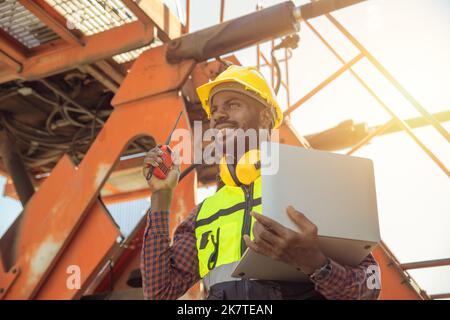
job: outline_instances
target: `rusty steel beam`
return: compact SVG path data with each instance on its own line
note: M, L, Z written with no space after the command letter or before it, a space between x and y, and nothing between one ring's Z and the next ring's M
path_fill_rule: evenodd
M154 59L153 64L149 64L148 59L137 59L132 68L122 84L128 90L119 90L112 100L112 105L118 106L129 102L147 98L160 93L163 90L167 91L179 88L184 84L189 74L186 72L194 68L194 64L193 60L184 60L178 64L174 64L172 69L167 62L166 57L153 53L163 51L167 54L169 44L144 51L140 57L150 56ZM186 78L179 76L183 74Z
M0 51L10 59L17 63L21 65L22 62L27 59L28 49L21 43L5 31L0 28Z
M0 156L2 157L2 161L6 168L15 186L17 193L22 204L25 207L28 201L34 193L34 187L29 176L25 166L23 160L16 147L16 146L8 135L5 130L0 130Z
M112 219L107 210L97 199L92 206L87 210L85 218L75 232L69 245L63 251L55 263L51 272L51 276L47 277L33 298L39 300L48 300L77 299L90 283L93 277L100 269L107 259L109 255L121 246L116 240L122 235L116 224ZM72 288L67 286L69 274L68 267L74 265L78 266L81 272L80 289Z
M4 64L14 72L14 73L19 72L22 70L22 64L18 62L2 51L0 51L0 62L2 62Z
M450 257L446 259L430 260L426 261L422 261L407 263L401 264L400 267L404 270L418 269L427 268L437 267L448 266L450 265Z
M120 247L108 256L108 260L100 271L94 275L90 284L83 293L83 298L87 296L107 294L111 292L111 289L116 290L118 286L121 286L121 279L128 268L134 268L139 267L140 261L140 255L144 231L146 223L146 217L142 217L137 224L134 230L120 243Z
M151 24L152 20L135 1L131 0L122 0L123 4L137 17L139 21L145 25L147 24Z
M73 45L65 45L52 51L30 57L23 61L23 70L19 73L0 73L0 83L11 80L11 78L20 78L28 80L35 80L76 68L83 65L93 63L100 60L108 58L117 54L136 49L149 44L154 40L153 27L143 25L139 22L132 22L85 38L85 46Z
M97 69L91 65L86 65L79 67L80 68L78 69L84 73L87 73L91 75L91 76L102 84L108 89L115 93L118 91L119 85L116 83L105 74Z
M121 192L112 186L110 187L105 183L104 187L110 191L115 192L115 195L110 195L103 197L104 203L123 201L120 199L125 199L129 196L133 199L139 198L142 190L138 190L127 192ZM141 167L143 162L143 155L138 157L132 158L124 160L120 160L115 166L113 170L113 174L119 174L124 171L128 170L132 168ZM15 188L12 180L8 179L5 185L3 195L13 198L17 200L19 199ZM33 185L37 188L41 187L39 186L48 178L42 178L40 179L33 179ZM8 172L4 169L1 166L2 163L0 158L0 174L6 177L9 176ZM134 192L139 193L133 198Z
M102 60L95 63L96 67L98 67L101 71L107 75L118 84L120 85L123 81L125 77L123 74L107 61L106 60Z
M12 72L11 68L7 66L3 67L0 66L0 84L19 79L23 79L19 74Z
M105 183L103 186L104 189L110 192L114 195L119 194L121 193L119 189L118 189L110 183L106 182Z
M16 266L11 267L9 270L5 270L2 262L1 255L0 256L0 276L1 274L0 281L0 301L5 296L9 289L20 274L20 270L21 269Z
M165 42L178 37L182 34L182 25L178 19L161 0L138 0L134 1L130 0L123 0L124 4L137 16L139 20L145 23L148 23L146 16L152 21L158 30L158 38Z
M46 25L62 38L70 44L82 46L84 43L82 39L66 27L67 23L66 19L57 12L53 7L49 5L43 0L19 0L20 4L33 14Z
M102 201L106 204L110 204L128 201L132 201L134 200L143 198L148 197L151 195L150 191L147 189L143 189L139 190L136 190L128 192L124 192L116 194L104 196L102 197Z
M125 147L138 136L146 135L153 136L156 141L164 141L171 129L167 124L173 124L180 111L185 109L183 99L178 94L180 87L188 77L195 65L194 61L185 61L179 66L167 65L165 58L167 45L147 51L139 57L118 93L122 97L119 101L120 105L113 103L115 110L108 119L84 158L77 169L65 154L50 175L41 185L38 191L29 201L21 217L20 225L14 239L14 260L10 264L20 267L20 274L5 294L4 299L50 298L62 290L61 271L66 264L60 261L74 261L70 257L78 255L78 260L85 261L79 255L82 248L91 245L96 236L89 232L87 225L82 223L92 217L93 206L101 189L109 176ZM165 81L161 81L166 87L158 86L159 92L151 91L151 94L139 91L136 95L136 80L140 85L143 79L130 76L134 74L143 75L154 72L153 78L169 78ZM172 226L188 213L178 201L179 209L173 211ZM92 262L91 273L85 275L89 280L95 276L94 271L98 260ZM187 116L181 119L179 127L189 128ZM70 294L74 297L81 291L72 290ZM109 237L102 248L108 249ZM195 188L191 183L192 192ZM6 276L0 273L0 278ZM39 267L35 268L38 260ZM75 246L74 241L79 244Z

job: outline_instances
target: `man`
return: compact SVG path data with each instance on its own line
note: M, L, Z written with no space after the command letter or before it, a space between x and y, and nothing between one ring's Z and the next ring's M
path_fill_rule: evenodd
M147 182L153 194L144 237L141 265L144 295L148 299L175 299L180 297L201 278L208 293L208 299L377 299L380 290L367 285L368 281L367 268L378 265L370 254L357 266L342 265L328 258L321 251L318 244L317 227L300 212L291 207L286 208L287 215L298 225L301 232L296 232L284 227L275 221L261 214L261 190L260 177L247 185L234 180L235 186L222 184L215 194L193 209L189 216L177 227L171 246L169 235L169 210L174 189L179 178L179 166L175 165L164 181L153 177ZM204 108L210 119L210 127L224 132L230 129L276 129L282 121L282 114L273 92L257 69L231 66L213 81L199 87L197 91ZM253 280L242 280L231 277L231 273L247 247L258 252L292 265L309 275L311 281L307 283ZM144 161L143 173L146 177L150 166L156 167L161 161L161 152L157 146L148 152ZM231 155L235 165L242 155L235 152ZM225 135L224 141L234 141L236 135Z

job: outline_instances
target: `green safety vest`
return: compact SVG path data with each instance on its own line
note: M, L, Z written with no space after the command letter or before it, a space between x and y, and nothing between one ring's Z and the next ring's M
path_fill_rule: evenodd
M199 265L199 274L202 279L208 272L216 267L238 261L245 251L246 247L243 237L244 234L250 235L250 239L254 240L253 231L254 218L249 214L252 210L261 214L261 176L248 186L236 187L225 185L213 195L205 199L201 205L198 213L196 219L195 231Z

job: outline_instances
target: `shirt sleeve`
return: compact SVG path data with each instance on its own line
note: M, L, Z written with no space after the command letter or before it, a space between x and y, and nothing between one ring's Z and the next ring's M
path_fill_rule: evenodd
M381 290L380 271L377 263L373 256L370 254L357 266L342 265L331 259L331 271L329 275L319 281L314 281L316 290L328 299L341 300L374 300L378 299Z
M145 299L176 299L180 297L200 279L198 268L198 262L195 233L195 220L198 208L199 207L195 207L186 219L176 228L172 244L170 244L169 227L169 211L157 212L151 212L151 209L147 214L147 223L143 239L143 245L141 255L141 270L144 295Z

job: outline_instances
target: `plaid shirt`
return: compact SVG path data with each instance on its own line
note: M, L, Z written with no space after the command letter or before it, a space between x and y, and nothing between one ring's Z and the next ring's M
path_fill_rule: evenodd
M141 270L143 282L144 298L149 299L176 299L180 297L200 279L198 265L195 231L195 223L198 207L197 205L186 219L176 228L172 244L170 244L169 229L169 212L149 212L147 216L147 223L144 235L141 257ZM366 299L378 299L380 289L370 289L368 285L369 281L380 283L379 279L368 279L368 267L373 266L378 267L377 263L370 253L358 266L352 266L342 265L330 259L332 268L330 274L319 282L315 282L315 289L328 299L345 299L349 300Z

